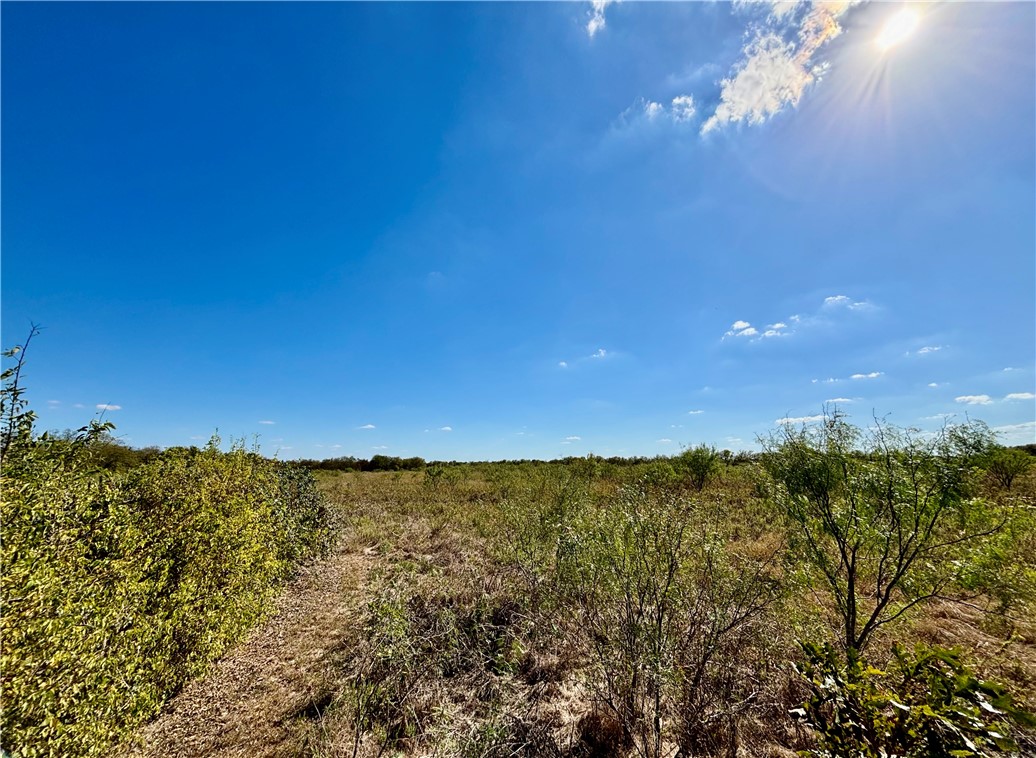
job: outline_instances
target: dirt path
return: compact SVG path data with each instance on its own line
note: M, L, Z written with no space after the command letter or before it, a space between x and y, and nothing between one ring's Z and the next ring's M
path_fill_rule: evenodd
M329 696L334 653L341 645L346 627L364 599L365 580L377 557L357 552L344 538L328 558L307 568L281 591L271 616L247 638L215 663L204 678L189 683L163 710L157 718L139 731L134 744L119 751L120 758L211 756L287 756L299 753L307 719L317 717Z

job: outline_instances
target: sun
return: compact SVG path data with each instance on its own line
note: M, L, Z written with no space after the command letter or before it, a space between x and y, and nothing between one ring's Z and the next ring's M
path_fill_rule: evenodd
M878 47L884 51L906 40L915 32L920 20L918 13L908 8L900 11L889 18L876 40Z

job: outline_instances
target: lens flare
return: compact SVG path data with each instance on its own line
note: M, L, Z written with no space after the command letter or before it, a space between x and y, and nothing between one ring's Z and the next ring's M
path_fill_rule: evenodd
M911 9L903 9L889 18L881 32L876 39L876 43L881 50L886 50L904 41L914 33L920 21L919 15Z

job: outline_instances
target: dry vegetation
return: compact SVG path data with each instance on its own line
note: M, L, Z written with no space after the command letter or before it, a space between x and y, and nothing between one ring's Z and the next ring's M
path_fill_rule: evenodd
M338 580L321 589L319 563L308 580L309 605L332 604L340 611L324 613L337 624L314 636L291 632L282 657L321 660L310 676L284 676L278 693L226 678L220 667L173 702L168 714L140 736L155 755L472 756L718 755L787 756L818 747L814 732L788 715L809 697L809 685L792 665L804 658L798 640L837 644L842 633L832 595L802 570L802 554L789 553L791 531L773 496L773 481L756 462L722 466L699 489L673 460L620 468L591 458L574 464L460 465L428 472L322 474L321 487L348 520L339 549L326 565L333 573L342 561L358 561L347 586ZM1029 471L1008 491L985 483L983 497L1009 509L1013 520L988 540L940 596L876 630L866 649L868 660L881 668L891 660L894 643L954 645L978 676L1004 683L1020 707L1036 708L1036 630L1032 610L1032 518L1036 481ZM192 743L192 721L215 702L227 706L207 730L221 738ZM1031 732L1014 725L1015 750L1030 755L1036 748ZM308 610L297 609L272 625L304 625ZM251 696L265 705L233 706ZM285 668L274 662L260 680Z

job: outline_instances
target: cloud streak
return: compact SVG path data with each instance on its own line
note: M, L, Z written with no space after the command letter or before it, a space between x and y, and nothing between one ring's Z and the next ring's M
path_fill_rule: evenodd
M785 109L796 107L804 93L826 70L826 64L818 59L817 53L824 45L843 32L839 20L852 5L852 1L823 0L818 2L740 3L734 7L743 10L769 5L770 13L743 49L728 78L722 80L718 105L712 115L703 123L700 131L703 136L717 129L734 124L760 125Z

